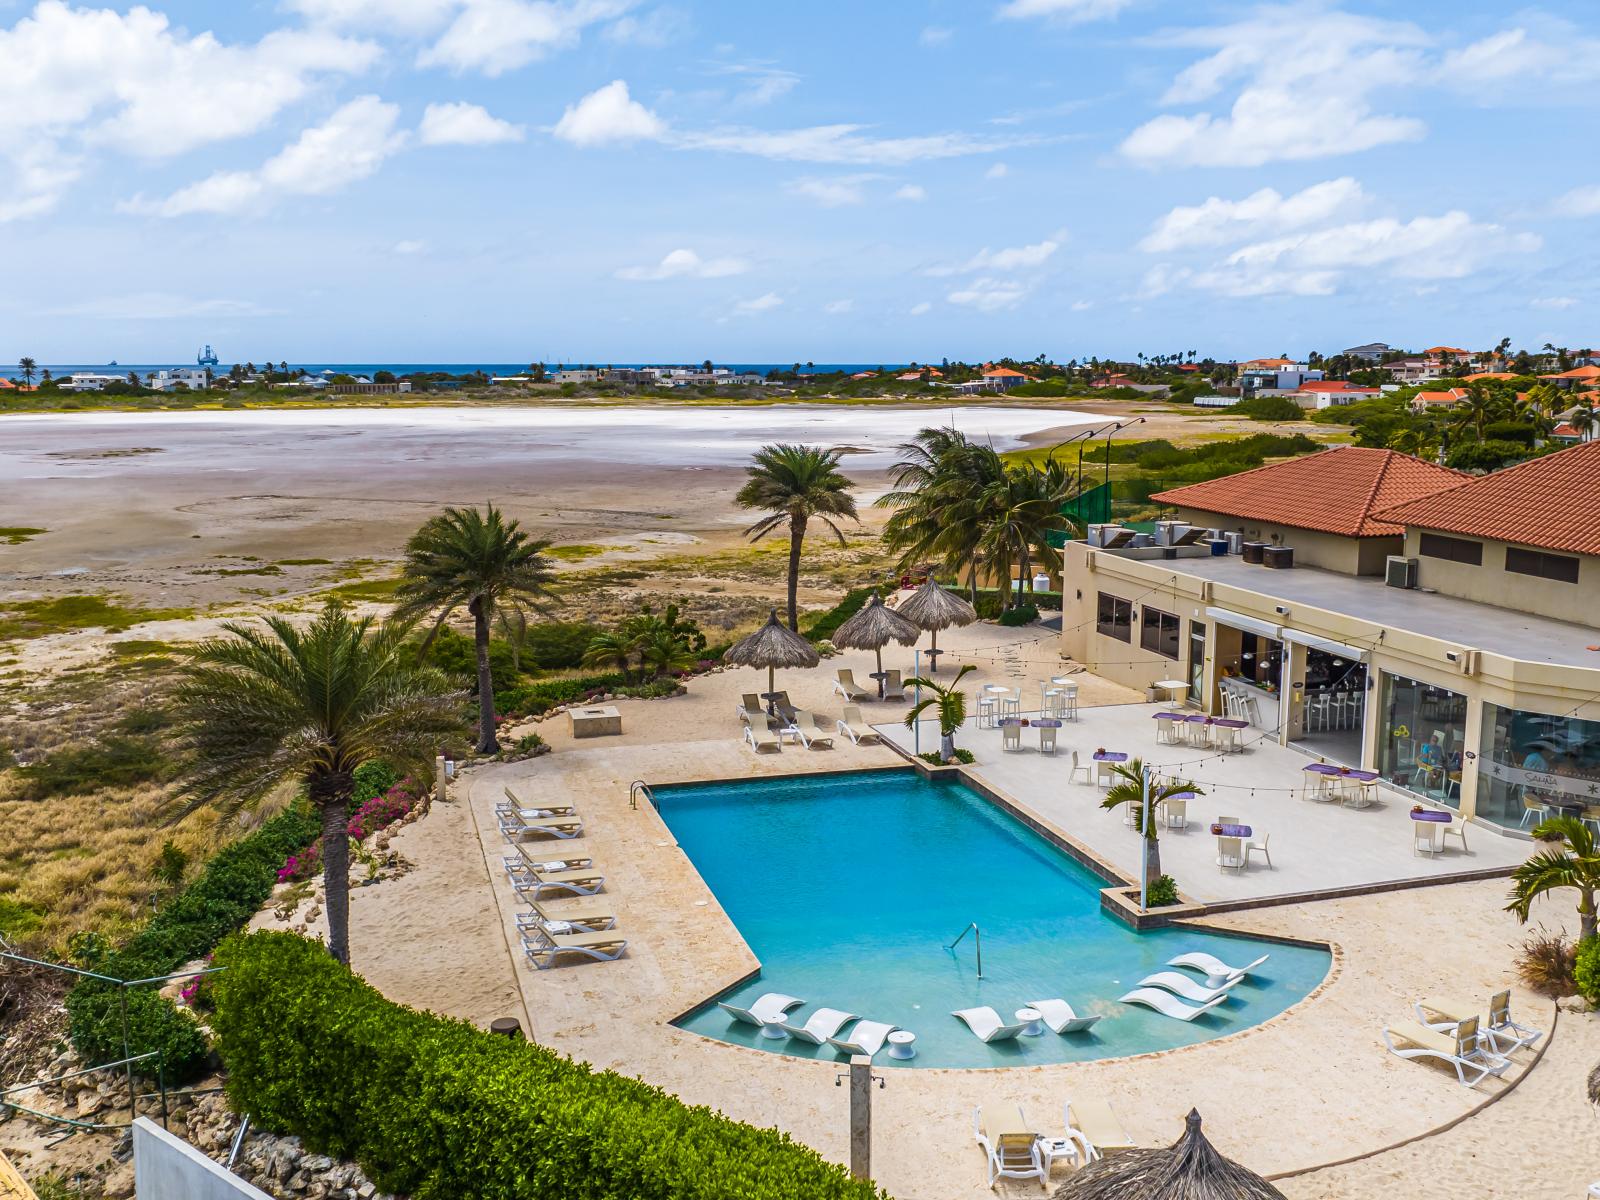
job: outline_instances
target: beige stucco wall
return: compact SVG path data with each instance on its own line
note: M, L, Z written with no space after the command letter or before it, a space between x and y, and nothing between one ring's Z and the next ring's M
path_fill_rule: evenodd
M1479 539L1484 546L1482 566L1478 567L1420 555L1421 530L1411 529L1407 533L1405 554L1419 559L1419 585L1450 596L1600 628L1600 557L1578 556L1580 562L1578 582L1572 584L1504 570L1507 542Z
M1383 574L1385 556L1401 554L1403 543L1402 537L1358 539L1196 509L1178 508L1178 518L1193 525L1242 532L1246 540L1266 542L1294 547L1296 565L1318 567L1347 574Z
M1471 629L1452 630L1459 640L1430 637L1384 626L1355 615L1316 608L1296 600L1173 572L1174 563L1134 560L1072 542L1065 550L1068 585L1064 597L1062 651L1110 680L1141 688L1161 678L1187 678L1187 661L1174 662L1139 649L1137 623L1131 646L1095 632L1097 594L1102 591L1176 614L1184 620L1181 653L1189 654L1188 621L1197 620L1207 624L1206 708L1217 712L1216 673L1219 623L1205 614L1210 606L1355 646L1370 647L1368 666L1375 682L1378 672L1401 675L1461 693L1468 699L1467 749L1477 751L1483 703L1600 721L1600 669L1521 661L1474 648ZM1376 689L1369 696L1361 766L1375 765L1378 735ZM1462 774L1461 811L1470 816L1475 810L1477 774L1469 770ZM1273 573L1264 569L1259 576L1262 587L1270 587ZM1290 740L1287 718L1281 741ZM1290 610L1287 617L1275 611L1281 606Z

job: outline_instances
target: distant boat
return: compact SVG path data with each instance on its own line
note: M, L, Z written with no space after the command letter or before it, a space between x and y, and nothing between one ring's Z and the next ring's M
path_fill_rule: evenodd
M217 355L208 343L197 355L197 365L201 367L217 367L220 361Z
M112 360L106 365L111 366L119 366L117 360Z

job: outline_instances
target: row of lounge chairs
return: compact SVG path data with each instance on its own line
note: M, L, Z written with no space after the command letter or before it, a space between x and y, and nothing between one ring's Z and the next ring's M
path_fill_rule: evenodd
M952 1012L952 1016L962 1020L981 1042L990 1043L1014 1039L1026 1030L1027 1022L1005 1023L992 1006L981 1006ZM1027 1006L1040 1014L1040 1018L1051 1030L1059 1035L1086 1032L1100 1019L1100 1015L1079 1016L1064 999L1055 999L1028 1001Z
M836 719L818 712L797 709L790 702L786 692L779 692L774 703L777 716L769 715L754 692L743 694L737 714L743 726L743 739L757 752L780 752L785 736L810 749L832 749L836 737L847 738L855 745L877 743L882 739L863 719L859 705L845 705L842 719Z
M885 672L883 694L880 698L875 689L862 687L855 682L852 669L845 668L838 670L833 687L835 692L849 702L860 702L881 699L888 701L902 701L906 699L901 670L889 670Z
M779 993L765 993L747 1008L726 1002L719 1002L719 1006L737 1021L764 1029L778 1029L792 1039L814 1045L830 1045L842 1053L872 1057L884 1046L889 1034L900 1028L893 1024L863 1019L843 1010L821 1007L802 1025L795 1024L788 1015L790 1010L805 1004L802 999ZM855 1025L847 1037L842 1034L843 1027L853 1021Z
M1383 1036L1389 1051L1408 1060L1432 1058L1453 1068L1462 1086L1474 1087L1486 1077L1500 1077L1512 1064L1511 1054L1537 1042L1544 1034L1515 1022L1511 1017L1509 991L1499 991L1489 998L1487 1023L1482 1023L1478 1004L1456 998L1427 997L1413 1004L1417 1020L1400 1020L1385 1027Z
M980 1107L973 1110L974 1137L985 1154L989 1188L993 1189L998 1179L1035 1179L1047 1190L1051 1171L1058 1160L1080 1167L1113 1152L1133 1149L1135 1145L1109 1103L1097 1095L1079 1093L1063 1104L1064 1133L1059 1135L1042 1132L1040 1127L1029 1121L1019 1105L1009 1104L992 1107L987 1113Z
M628 942L614 933L616 916L594 911L550 913L540 903L551 894L588 898L603 890L605 877L589 857L575 856L541 859L530 856L523 840L531 836L568 840L580 836L584 826L571 805L528 805L508 787L504 789L505 799L496 803L496 819L501 833L517 850L502 859L506 874L518 896L531 906L529 912L517 914L517 927L524 954L537 969L548 969L560 955L573 955L593 961L614 961L624 953Z

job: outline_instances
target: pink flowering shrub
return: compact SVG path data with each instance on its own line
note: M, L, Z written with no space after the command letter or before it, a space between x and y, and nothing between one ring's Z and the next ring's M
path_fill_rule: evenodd
M363 803L347 821L348 837L360 842L403 818L413 811L424 795L424 790L415 779L407 777L389 788L386 792ZM289 857L276 873L279 882L296 881L314 877L322 871L322 842L320 838L309 847Z

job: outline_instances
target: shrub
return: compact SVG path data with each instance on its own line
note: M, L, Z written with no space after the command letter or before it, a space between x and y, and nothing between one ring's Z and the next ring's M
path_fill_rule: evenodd
M976 762L976 758L972 751L957 746L954 751L954 756L957 761L963 764L970 764ZM921 753L918 757L934 766L942 766L946 764L938 751Z
M863 607L871 595L879 589L875 587L864 587L850 590L833 608L804 625L801 631L803 636L812 641L830 639L840 626Z
M96 744L65 747L37 763L17 769L23 784L20 799L38 800L56 796L88 794L104 788L134 786L163 778L170 769L159 744L148 737L111 735Z
M1001 612L998 618L998 624L1005 627L1015 627L1027 625L1039 620L1039 609L1031 604L1023 604Z
M776 1130L757 1129L683 1103L660 1089L609 1071L597 1072L535 1044L490 1035L464 1022L415 1011L388 1001L314 943L286 933L264 931L229 939L218 951L215 1025L231 1105L268 1129L296 1134L315 1152L357 1161L380 1189L426 1200L508 1200L533 1195L697 1200L714 1196L758 1200L881 1200L884 1194Z
M1147 884L1146 897L1149 907L1165 907L1180 903L1179 891L1171 875L1163 874Z
M373 760L358 766L353 775L354 789L351 801L358 807L366 802L382 795L401 782L401 774L389 764L381 760Z
M1534 446L1536 431L1533 425L1516 421L1496 421L1486 425L1484 431L1484 440L1510 442L1530 449Z
M496 710L504 714L537 715L564 704L576 702L619 687L624 683L624 677L620 672L544 680L496 690Z
M1448 454L1447 465L1458 470L1487 472L1496 470L1529 456L1529 448L1515 442L1500 440L1488 440L1480 442L1470 442L1457 445Z
M1576 949L1571 941L1561 933L1549 933L1541 929L1526 938L1517 956L1515 966L1519 977L1525 985L1535 992L1554 998L1572 995L1578 990L1574 977Z
M119 950L105 955L93 950L86 956L86 967L109 977L126 980L160 977L212 950L223 937L243 926L271 895L277 869L287 854L308 844L318 831L314 817L297 809L285 813L219 852L196 880L161 908L146 926ZM202 1073L207 1050L204 1037L192 1019L150 988L126 989L97 980L83 979L66 998L72 1041L87 1065L123 1059L121 992L127 992L128 1055L162 1051L167 1083L186 1082ZM142 1073L154 1076L154 1064L141 1064Z
M1300 420L1305 418L1305 411L1295 402L1284 397L1274 396L1253 396L1228 407L1225 411L1234 414L1248 416L1251 420L1266 421L1281 421Z
M1600 1005L1600 937L1590 937L1579 943L1575 954L1572 977L1576 990L1592 1005Z
M546 670L567 670L581 667L584 653L591 641L602 632L600 626L579 622L550 622L529 625L523 653L525 665L534 665Z

